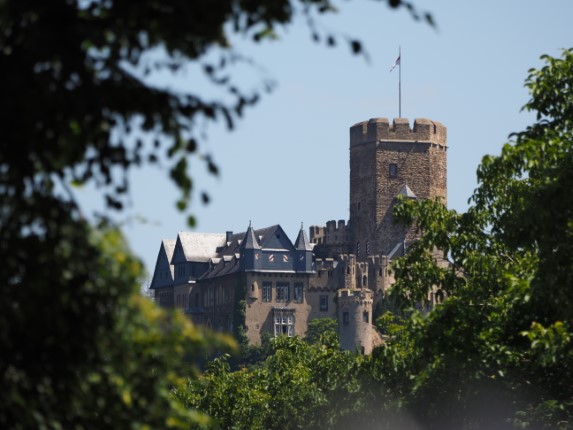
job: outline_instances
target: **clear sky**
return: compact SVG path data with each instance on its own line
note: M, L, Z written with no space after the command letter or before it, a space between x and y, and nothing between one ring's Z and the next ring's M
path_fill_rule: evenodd
M402 116L410 119L427 118L441 122L448 128L448 207L463 211L476 184L475 173L483 154L498 154L511 132L522 130L533 119L531 114L519 112L529 95L523 85L529 68L541 66L541 54L560 55L560 49L573 47L573 0L436 0L432 1L412 0L419 10L432 12L438 26L438 31L421 22L414 22L406 10L394 11L379 2L355 0L341 3L340 13L322 20L322 28L362 40L371 61L352 55L345 44L332 48L313 42L303 20L281 33L280 41L253 44L242 40L234 41L238 52L255 60L256 67L238 66L234 73L237 83L247 89L268 77L277 82L277 87L253 108L248 109L234 131L228 131L223 123L211 124L206 130L208 141L199 150L213 156L221 171L220 178L209 177L202 161L191 157L195 191L207 190L213 199L208 206L201 205L198 192L194 197L192 211L198 219L197 231L207 232L244 231L251 220L256 229L280 223L293 242L302 222L305 227L335 219L348 219L349 181L349 126L376 117L398 117L398 70L388 72L402 46ZM153 271L161 239L176 238L178 231L189 230L182 215L174 208L178 195L165 170L146 168L131 174L130 207L118 218L125 221L124 230L135 253L141 257L149 272ZM161 84L201 90L203 94L216 99L220 95L203 82L191 71L171 80L166 75L157 78ZM87 189L77 192L86 211L103 206L101 196Z

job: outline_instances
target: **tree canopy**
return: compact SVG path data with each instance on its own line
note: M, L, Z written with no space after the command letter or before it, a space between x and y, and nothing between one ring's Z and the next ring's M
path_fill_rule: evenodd
M395 265L397 280L393 294L406 303L425 299L429 285L435 285L446 299L424 318L415 314L410 321L406 345L410 352L406 360L408 370L401 382L406 401L416 416L433 428L571 428L573 421L573 361L571 315L573 295L570 287L573 274L573 243L571 235L573 202L571 198L573 141L571 112L573 108L573 50L564 50L561 58L543 57L545 64L540 70L531 69L526 81L531 97L523 109L536 113L537 121L525 130L512 135L512 141L504 146L499 156L485 156L478 170L478 186L470 200L471 204L466 214L448 211L438 201L406 202L397 210L404 221L414 221L422 233L422 238L405 258ZM431 254L437 247L452 260L448 268L437 267Z

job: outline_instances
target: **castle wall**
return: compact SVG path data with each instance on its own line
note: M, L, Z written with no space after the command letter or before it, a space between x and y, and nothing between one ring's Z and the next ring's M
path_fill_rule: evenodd
M268 333L274 337L276 326L276 318L287 318L286 325L290 324L289 317L292 317L293 327L292 334L302 336L306 333L308 320L314 301L313 294L309 292L309 274L262 273L254 272L246 275L246 288L245 331L250 344L261 345L261 334ZM295 295L295 287L299 285L303 286L302 297ZM277 288L288 288L288 299L283 298L284 289L278 295ZM262 289L270 287L270 294Z

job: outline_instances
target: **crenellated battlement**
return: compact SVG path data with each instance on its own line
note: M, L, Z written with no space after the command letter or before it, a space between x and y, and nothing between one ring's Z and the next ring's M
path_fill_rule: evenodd
M446 127L441 123L427 119L421 118L415 119L412 129L407 118L395 118L391 124L387 118L373 118L368 121L359 122L350 128L350 147L369 142L374 142L391 140L400 141L420 141L431 142L440 146L446 147L447 131Z
M341 244L348 243L350 230L348 225L345 220L331 220L326 223L326 226L322 226L314 225L309 227L309 236L311 243L320 244Z

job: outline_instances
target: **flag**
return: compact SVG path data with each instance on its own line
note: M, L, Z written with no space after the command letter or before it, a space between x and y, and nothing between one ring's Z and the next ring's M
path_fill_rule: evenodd
M390 72L392 72L399 64L400 66L400 55L399 55L396 60L393 66L391 67Z

